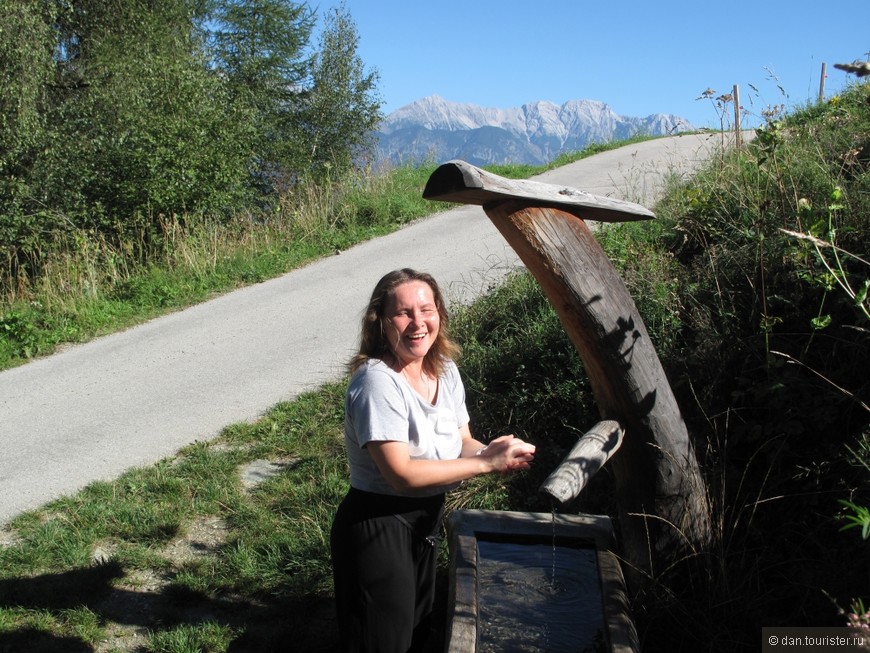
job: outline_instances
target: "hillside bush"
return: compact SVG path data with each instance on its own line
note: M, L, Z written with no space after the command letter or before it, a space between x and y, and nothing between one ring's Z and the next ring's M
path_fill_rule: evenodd
M655 237L676 263L675 302L682 328L662 354L703 461L718 526L716 543L705 559L695 560L673 578L663 578L656 594L637 603L647 650L713 650L742 650L756 647L761 626L847 625L846 612L870 592L870 548L860 539L839 533L850 513L843 501L857 501L853 509L870 502L870 477L866 446L870 416L870 382L865 372L870 348L867 295L870 197L870 86L857 83L840 96L764 125L752 143L727 154L658 204L657 214L666 227ZM667 642L680 631L680 643Z

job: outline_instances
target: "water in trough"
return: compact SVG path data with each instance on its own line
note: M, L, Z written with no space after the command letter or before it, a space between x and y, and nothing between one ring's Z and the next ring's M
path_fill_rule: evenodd
M608 651L599 570L594 542L575 539L534 536L509 536L478 534L478 548L479 650L484 653L595 653Z

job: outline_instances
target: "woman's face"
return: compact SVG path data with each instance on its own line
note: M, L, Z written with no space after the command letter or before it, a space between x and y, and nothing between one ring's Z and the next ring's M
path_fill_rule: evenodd
M425 282L416 280L403 283L395 288L386 305L386 334L391 351L403 365L422 360L436 340L440 326L440 317L431 287Z

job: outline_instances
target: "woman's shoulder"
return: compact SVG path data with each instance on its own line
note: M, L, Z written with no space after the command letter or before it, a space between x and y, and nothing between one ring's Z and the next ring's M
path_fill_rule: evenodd
M351 376L350 385L355 386L385 383L395 383L396 375L390 367L383 360L371 358L365 361Z
M461 376L457 364L451 358L444 361L440 378L450 385L462 384Z
M453 359L444 359L442 366L442 374L445 376L452 376L459 377L459 371L458 367L456 363Z

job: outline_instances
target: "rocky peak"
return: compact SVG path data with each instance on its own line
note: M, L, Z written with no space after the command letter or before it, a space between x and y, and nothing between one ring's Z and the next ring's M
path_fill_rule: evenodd
M561 105L543 100L527 103L520 107L503 109L451 102L437 95L433 95L404 106L387 116L379 127L378 134L380 158L397 162L461 158L475 165L485 165L489 163L547 163L563 152L581 150L591 143L625 139L638 134L661 135L692 129L686 120L667 114L655 114L642 119L619 116L605 103L593 100L570 100Z

